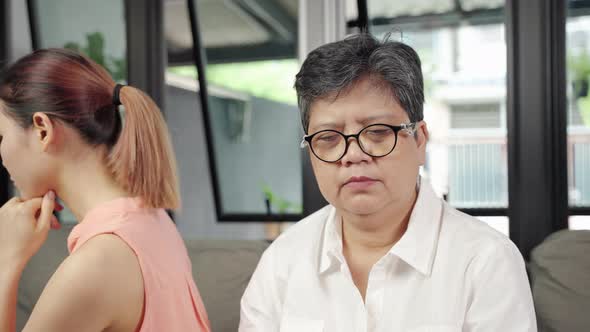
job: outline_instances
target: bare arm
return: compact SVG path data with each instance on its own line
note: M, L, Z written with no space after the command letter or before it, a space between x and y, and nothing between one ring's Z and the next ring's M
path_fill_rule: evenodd
M143 303L143 282L138 261L131 249L115 235L100 235L88 241L79 251L66 259L51 278L35 307L23 331L28 332L88 331L93 332L109 329L134 331L141 318Z
M143 280L138 260L131 248L121 239L115 235L99 235L86 242L81 248L63 262L47 284L24 330L28 332L101 331L110 327L116 330L127 331L134 331L141 318L143 306ZM15 332L16 300L19 280L25 265L39 249L45 240L50 227L57 222L52 214L55 207L55 194L51 191L42 198L36 198L24 201L19 198L13 198L0 209L0 332Z
M4 268L0 270L0 331L15 331L16 319L16 305L18 282L20 278L22 269L14 267L12 268Z
M57 225L57 221L52 214L55 207L54 195L52 192L43 198L36 198L26 201L14 197L0 208L0 332L11 332L15 331L16 313L16 303L18 284L23 270L30 257L34 255L45 240L51 225Z

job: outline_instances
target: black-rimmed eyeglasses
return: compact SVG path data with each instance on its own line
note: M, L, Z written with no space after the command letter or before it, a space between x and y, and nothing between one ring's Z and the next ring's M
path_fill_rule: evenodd
M335 130L322 130L310 135L305 135L301 143L301 149L308 145L311 149L312 153L319 159L325 162L332 163L339 161L347 152L350 143L349 139L354 137L357 141L359 146L364 153L372 157L382 157L391 153L397 145L398 135L399 131L404 131L413 136L416 131L416 123L409 123L396 126L384 124L373 124L363 128L356 134L347 135Z

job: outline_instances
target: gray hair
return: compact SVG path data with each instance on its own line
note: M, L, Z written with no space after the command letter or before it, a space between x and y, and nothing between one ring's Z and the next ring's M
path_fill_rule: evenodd
M350 88L362 78L369 77L373 79L382 87L387 88L400 104L407 114L411 122L421 121L423 117L424 91L423 79L420 58L413 48L401 42L389 41L387 36L382 43L368 33L361 33L342 40L324 45L314 50L308 55L296 77L295 84L303 127L306 133L309 125L310 107L315 100L333 95L337 98L339 94Z

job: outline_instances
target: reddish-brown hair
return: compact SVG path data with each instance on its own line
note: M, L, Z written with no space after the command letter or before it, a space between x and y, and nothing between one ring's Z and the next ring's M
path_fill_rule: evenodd
M106 70L88 58L72 51L60 49L42 49L22 58L3 72L0 78L0 98L6 106L5 112L25 129L33 125L32 115L37 112L43 112L53 119L62 122L78 131L82 138L91 146L106 146L109 152L105 161L115 181L131 195L141 197L149 207L175 209L180 206L180 198L176 162L167 127L159 109L152 99L140 90L127 85L120 90L120 100L124 108L123 120L117 106L113 102L113 92L116 84Z

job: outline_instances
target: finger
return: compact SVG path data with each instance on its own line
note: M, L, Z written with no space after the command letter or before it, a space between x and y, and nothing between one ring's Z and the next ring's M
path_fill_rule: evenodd
M49 229L51 222L51 218L55 216L53 216L53 212L55 204L55 194L53 191L49 191L42 199L41 212L39 218L37 222L37 231L45 232Z
M33 212L33 210L35 214L35 218L38 218L40 215L40 210L43 199L42 197L40 198L35 198L27 201L23 201L21 200L23 203L24 208L29 212ZM58 212L63 211L64 207L55 201L54 208L54 210Z
M35 215L36 217L37 212L41 207L43 200L43 198L34 198L24 201L22 201L21 206L23 209L31 215Z

